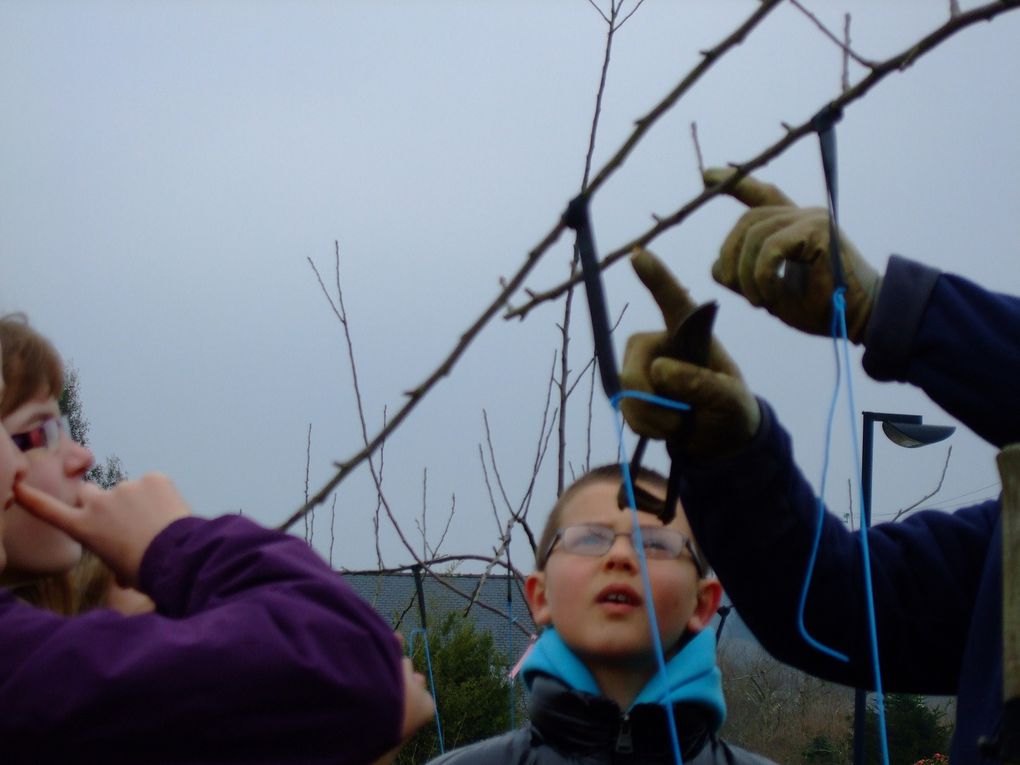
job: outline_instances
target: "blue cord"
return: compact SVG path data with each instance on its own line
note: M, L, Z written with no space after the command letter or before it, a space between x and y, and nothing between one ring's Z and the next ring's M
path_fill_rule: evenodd
M835 289L833 297L832 334L836 365L836 380L829 408L823 456L823 467L817 506L817 526L806 572L797 614L798 628L804 640L814 648L842 662L849 662L848 656L822 644L809 634L804 623L804 611L819 548L825 511L824 502L826 477L829 463L832 429L840 387L841 369L850 369L849 346L846 327L845 287ZM885 709L878 652L876 621L867 529L862 522L859 531L868 626L869 644L874 677L880 746L883 765L889 765ZM863 495L856 423L856 407L851 376L848 371L846 378L852 442L861 518L863 519Z
M823 450L823 464L819 492L817 500L816 529L803 584L797 614L797 626L802 637L806 642L817 650L844 663L849 662L849 656L825 645L809 634L804 621L807 599L817 558L825 513L824 499L829 462L834 418L841 385L841 366L838 346L836 342L837 320L837 312L834 310L832 326L834 344L836 378L829 406Z
M859 526L859 531L868 623L869 641L874 678L880 747L883 765L889 765L889 758L884 698L879 661L877 629L871 569L868 529L863 522ZM856 409L851 378L847 375L848 402L850 417L852 442L859 501L860 519L864 519L863 491L859 453L859 445L856 424ZM849 344L847 336L845 296L843 290L838 290L834 296L834 308L838 319L845 367L849 368Z
M653 646L660 674L665 685L667 681L667 672L664 652L658 629L658 622L653 602L652 591L636 507L636 501L629 462L625 456L623 420L619 405L624 398L632 398L656 404L675 410L686 411L690 409L689 405L642 392L625 390L618 393L609 400L615 412L618 438L618 457L621 467L626 494L631 514L633 533L632 541L638 558L643 584ZM675 716L672 705L665 704L671 743L676 765L683 765Z
M427 665L430 687L434 702L434 708L440 754L445 754L445 746L438 705L438 700L434 680L428 639L426 630L423 628L417 628L410 633L408 654L413 655L414 640L417 635L421 633Z

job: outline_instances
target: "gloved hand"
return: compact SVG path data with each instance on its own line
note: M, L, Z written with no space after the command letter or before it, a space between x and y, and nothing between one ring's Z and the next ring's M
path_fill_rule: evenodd
M635 272L654 297L665 319L666 331L634 334L627 341L620 382L625 390L636 390L691 404L691 412L681 412L634 399L624 399L621 406L625 419L637 433L669 441L670 450L702 458L732 455L741 450L757 432L760 422L760 410L756 399L747 388L737 367L718 341L713 337L707 368L665 356L668 339L679 324L697 307L685 288L678 283L663 263L646 250L636 249L630 260Z
M713 264L712 273L716 281L748 299L753 305L764 308L790 326L812 334L827 336L831 334L832 298L834 285L829 248L830 229L827 209L823 208L799 208L776 187L746 176L727 193L751 208L738 221L723 243L718 260ZM880 277L841 232L840 251L846 289L846 318L848 339L861 344L880 283ZM712 168L705 171L703 178L706 188L722 183L735 171L730 168Z

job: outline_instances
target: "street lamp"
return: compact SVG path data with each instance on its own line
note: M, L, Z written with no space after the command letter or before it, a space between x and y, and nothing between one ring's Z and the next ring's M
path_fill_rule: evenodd
M896 445L907 448L915 448L939 442L946 439L955 431L955 427L923 425L921 415L914 415L863 411L863 446L861 484L862 502L861 528L869 528L871 521L873 440L873 424L881 421L886 437ZM855 692L854 729L854 765L864 765L865 744L864 733L866 718L866 691L859 688Z

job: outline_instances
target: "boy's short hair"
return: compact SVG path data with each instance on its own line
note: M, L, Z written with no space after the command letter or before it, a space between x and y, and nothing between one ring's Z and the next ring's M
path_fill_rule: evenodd
M622 469L620 464L608 464L591 469L567 487L557 500L549 514L536 550L536 570L544 571L547 561L549 549L560 527L562 513L565 506L579 490L592 483L605 481L622 483ZM667 478L655 470L641 466L636 475L632 474L632 479L635 483L639 481L665 492L668 485ZM695 538L690 539L699 561L705 561L705 557Z
M23 404L41 393L49 394L58 399L64 387L64 370L62 360L53 345L44 337L29 326L27 319L23 314L10 314L0 317L0 344L2 348L2 367L5 384L0 399L0 416L6 416Z

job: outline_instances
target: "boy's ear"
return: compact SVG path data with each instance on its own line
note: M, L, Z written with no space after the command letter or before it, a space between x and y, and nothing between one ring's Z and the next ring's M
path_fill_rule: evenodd
M529 575L525 584L525 594L536 626L546 626L552 623L551 616L546 595L545 578L545 571L536 571Z
M688 631L692 634L698 633L708 625L718 610L722 595L722 587L717 578L707 578L699 580L698 585L697 605L687 624Z

